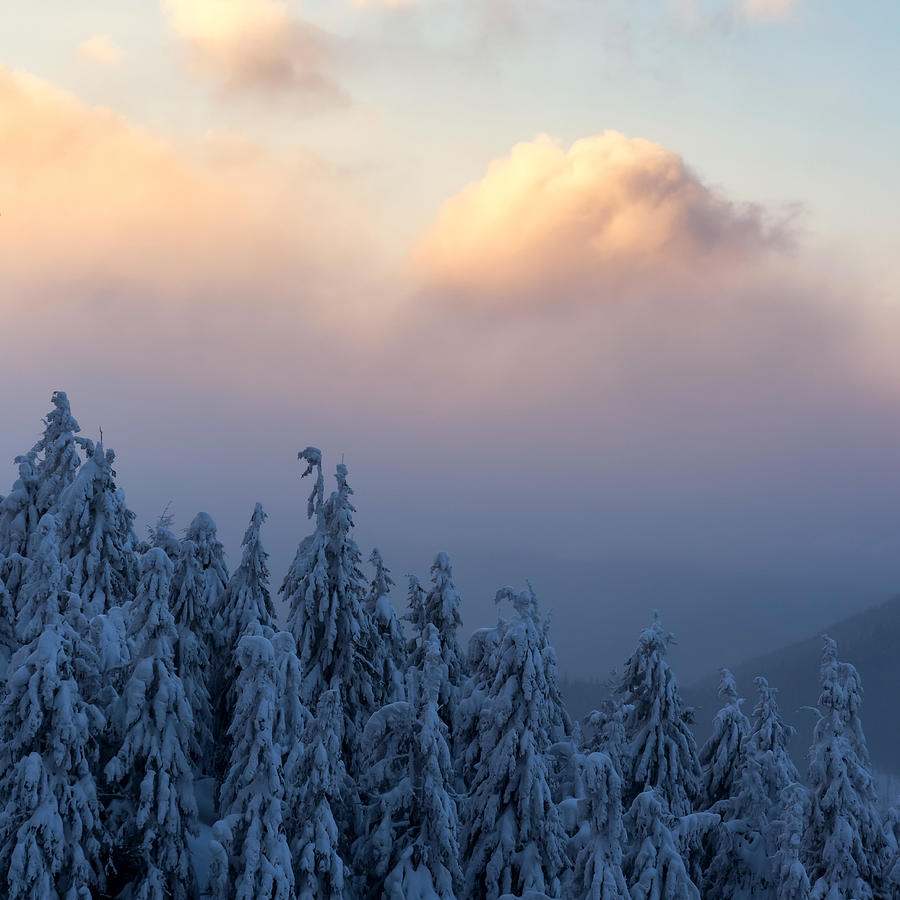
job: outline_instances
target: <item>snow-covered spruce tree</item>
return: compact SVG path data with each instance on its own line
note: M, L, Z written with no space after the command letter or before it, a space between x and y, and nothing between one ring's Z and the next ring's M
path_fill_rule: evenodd
M597 708L585 717L585 733L584 745L587 752L599 752L608 756L621 778L630 768L627 758L627 738L625 728L625 722L629 710L613 697L607 697L602 700Z
M192 711L192 719L195 739L193 760L199 774L209 774L213 771L214 753L212 714L208 676L210 668L209 646L207 640L212 630L208 586L196 544L187 539L182 542L182 549L170 591L171 612L176 630L175 651L175 668Z
M457 811L452 789L453 774L445 724L440 717L440 698L448 673L442 654L443 643L435 625L428 625L423 639L424 651L423 668L409 670L409 701L391 703L372 714L364 732L363 749L366 766L361 785L368 799L366 830L357 847L357 869L366 874L364 896L373 898L388 897L392 900L455 900L455 886L460 882Z
M276 693L278 700L274 730L274 739L280 748L287 782L288 758L298 751L302 755L303 737L309 724L310 714L300 699L300 688L302 680L302 674L293 636L288 632L277 632L271 637L275 655L275 671Z
M737 792L737 785L742 769L742 744L750 729L750 722L741 710L743 699L738 697L736 684L732 673L726 668L721 668L718 695L724 704L714 718L711 735L701 749L699 757L702 768L701 794L705 808L710 809L720 802L733 798Z
M549 693L542 656L543 640L536 598L530 586L518 594L508 587L498 592L497 601L511 600L516 614L505 625L491 664L494 676L480 711L475 751L470 750L468 758L474 766L471 789L463 810L462 823L465 836L465 863L464 897L494 900L504 893L545 892L556 896L565 857L565 837L552 796L547 755L551 744L550 728Z
M664 630L657 615L651 625L641 633L636 650L626 662L616 691L627 710L625 720L628 770L625 774L625 803L629 806L637 795L650 788L655 788L673 816L683 816L691 811L699 795L700 767L695 740L686 718L676 680L666 660L668 646L674 636Z
M30 536L36 529L40 517L37 506L37 495L38 483L35 453L16 457L18 476L11 492L0 501L0 572L10 593L14 607L18 608L17 601L18 591L28 565L28 547Z
M583 797L583 823L578 841L579 847L575 865L574 877L569 894L575 900L630 900L623 872L623 843L625 838L622 804L622 780L609 757L596 751L585 758L582 771Z
M50 399L54 408L46 415L44 434L31 451L37 459L36 472L38 483L35 503L40 516L51 511L64 491L74 480L81 461L78 449L90 451L93 442L76 436L81 428L72 415L66 392L55 391Z
M237 699L229 732L231 748L230 763L220 794L222 816L213 829L211 880L215 896L227 900L293 900L294 880L290 851L282 820L283 785L280 747L276 744L274 731L279 700L277 695L275 653L270 641L262 636L247 633L240 639L234 659L239 669L235 685Z
M401 622L394 608L389 595L394 583L379 550L375 547L369 560L375 571L365 602L365 609L373 626L371 658L375 674L374 686L376 707L405 699L404 673L407 667L406 654L406 643Z
M0 865L4 897L34 900L88 897L105 882L101 855L103 834L92 766L96 758L96 736L105 724L101 711L83 699L77 676L78 662L83 673L91 668L93 656L67 618L78 609L78 597L64 590L64 571L58 560L58 539L53 516L44 515L34 535L39 541L23 590L28 615L20 623L21 646L12 657L0 713Z
M786 786L781 793L779 804L781 818L773 824L773 830L776 836L776 851L773 858L773 879L775 886L775 900L809 900L811 889L809 878L801 859L804 824L808 816L809 794L804 786L796 782Z
M127 508L122 490L116 486L113 450L104 450L102 443L88 446L88 457L73 480L59 495L57 513L61 542L61 551L71 575L70 589L81 596L87 617L107 612L112 606L122 606L133 597L137 586L138 572L136 548L137 540L133 530L134 514Z
M215 626L219 648L216 661L213 692L215 697L215 709L213 727L217 747L220 771L225 763L228 751L227 737L236 701L235 682L238 670L235 657L241 636L250 623L274 630L275 616L269 588L268 554L263 547L260 534L261 528L267 517L261 504L257 503L242 542L243 552L240 565L228 583L224 600Z
M348 793L352 793L352 786L343 764L341 750L344 719L338 690L328 690L320 695L315 716L311 717L305 737L303 758L295 782L303 788L294 792L301 799L298 805L289 809L289 816L286 822L294 868L297 897L301 900L341 900L352 895L350 882L351 872L345 861L346 855L337 822L343 819Z
M187 838L196 832L197 812L191 766L193 721L191 706L176 670L175 647L179 636L168 606L173 564L160 548L151 548L141 559L142 575L135 600L130 608L129 637L134 650L133 666L118 707L118 731L122 736L121 747L106 768L107 779L121 786L122 794L110 808L110 817L117 830L118 857L117 864L122 897L132 900L186 900L197 895Z
M673 831L679 822L669 812L667 800L654 788L637 795L624 820L630 848L625 860L625 867L632 900L700 900L700 893L688 874Z
M307 448L298 455L308 463L304 476L316 471L317 479L309 504L309 512L315 515L316 525L313 535L302 542L281 588L290 608L288 626L295 638L303 676L301 699L308 708L315 707L323 691L338 690L344 719L342 744L348 771L356 775L356 751L362 730L375 705L373 665L365 656L365 649L371 646L370 623L363 606L366 588L360 568L361 554L352 535L354 507L351 502L352 490L347 482L347 468L342 464L337 466L336 476L338 487L326 501L322 501L321 452L314 448Z
M886 843L879 818L869 755L859 715L862 698L861 680L854 666L838 661L836 643L826 636L820 672L819 719L815 727L808 774L811 798L811 809L804 837L803 860L812 885L811 897L815 900L867 900L880 896L882 872L885 862Z
M172 562L176 567L181 553L181 542L171 529L174 522L174 517L168 510L168 504L153 526L148 526L148 542L149 548L157 547L164 550Z
M424 596L421 623L416 623L416 633L413 638L415 649L409 663L420 669L427 652L425 634L428 625L435 625L440 641L442 659L447 671L447 679L441 687L442 694L440 698L441 716L448 729L452 729L459 700L460 686L463 676L462 652L458 640L458 631L462 623L459 611L461 601L453 580L450 556L442 551L437 554L431 567L431 587Z
M201 634L210 653L219 648L211 626L218 616L224 598L229 577L223 546L218 538L216 524L208 513L198 512L185 531L185 540L192 542L202 575L204 590L202 606L208 616L207 630Z
M777 702L777 690L769 686L765 678L758 676L754 679L758 692L758 701L753 710L753 719L750 731L744 743L745 756L758 761L765 794L768 799L770 811L778 808L783 790L789 785L799 783L800 777L788 751L788 744L797 731L783 721Z

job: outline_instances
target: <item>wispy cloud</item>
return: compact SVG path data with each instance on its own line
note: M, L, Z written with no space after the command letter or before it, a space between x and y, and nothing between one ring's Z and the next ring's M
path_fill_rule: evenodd
M78 49L79 56L86 61L106 66L113 66L118 64L124 59L125 53L118 44L108 35L95 35L82 43Z
M213 81L224 94L254 93L276 97L287 96L309 103L323 105L346 104L349 99L334 77L332 38L316 27L293 17L284 0L162 0L164 10L175 33L189 51L192 67L198 74Z

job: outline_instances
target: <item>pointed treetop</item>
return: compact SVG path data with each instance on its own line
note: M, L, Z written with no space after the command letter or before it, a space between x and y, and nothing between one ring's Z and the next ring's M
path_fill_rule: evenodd
M390 575L390 571L385 564L381 553L378 548L374 548L369 558L369 562L375 568L375 574L371 584L370 597L373 603L379 598L388 595L394 582Z
M300 478L305 477L316 471L316 479L314 487L309 496L307 512L308 518L312 518L315 513L322 508L324 493L324 481L322 471L322 451L315 447L309 446L298 453L298 459L306 460L307 466Z
M742 704L743 700L739 699L735 680L731 671L724 666L719 669L720 675L720 680L718 690L718 695L726 705Z

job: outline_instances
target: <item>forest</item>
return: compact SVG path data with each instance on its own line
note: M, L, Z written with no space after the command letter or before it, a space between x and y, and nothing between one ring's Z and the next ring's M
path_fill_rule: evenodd
M864 686L833 640L823 638L816 724L806 772L798 771L788 750L794 731L779 710L776 687L758 676L756 696L746 706L729 671L723 669L711 736L699 747L666 654L673 637L653 615L590 716L573 723L563 700L548 616L530 584L497 590L498 622L463 641L461 603L448 553L436 553L426 583L411 575L403 596L377 548L364 556L354 537L356 511L346 465L336 465L334 489L327 490L321 451L309 446L299 453L310 528L274 596L263 538L266 513L258 503L251 512L237 567L230 572L212 517L200 511L180 537L166 514L140 538L116 475L114 451L82 435L65 393L58 391L35 447L17 457L18 477L0 506L0 895L11 900L216 897L225 900L745 900L889 900L900 897L900 804L887 811L878 805L861 716Z

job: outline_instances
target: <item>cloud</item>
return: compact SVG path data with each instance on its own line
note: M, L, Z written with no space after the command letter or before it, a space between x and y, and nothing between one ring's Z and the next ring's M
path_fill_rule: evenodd
M333 49L328 35L307 23L295 20L283 0L162 0L164 10L175 33L189 50L193 68L199 74L214 81L225 94L253 93L274 96L290 96L321 105L345 104L348 97L333 78Z
M109 35L95 35L82 43L78 49L79 56L84 60L104 66L113 66L119 64L124 58L124 52Z
M746 17L751 20L781 20L790 18L798 4L797 0L743 0L743 11Z
M142 128L107 109L89 106L45 81L0 67L0 191L3 203L0 225L0 268L5 310L32 291L54 305L84 303L88 297L114 297L116 306L139 302L193 301L225 305L251 293L259 301L312 295L312 283L329 279L367 246L364 223L367 218L354 185L324 161L291 147L278 156L239 135L209 133L200 143L178 143Z
M542 303L587 301L645 290L652 284L687 285L700 278L713 282L728 277L735 267L787 245L786 230L770 223L761 208L731 202L702 182L677 154L649 141L610 132L577 141L567 150L547 136L515 146L509 155L492 163L485 176L446 202L414 252L414 266L428 289L492 301L532 299Z

